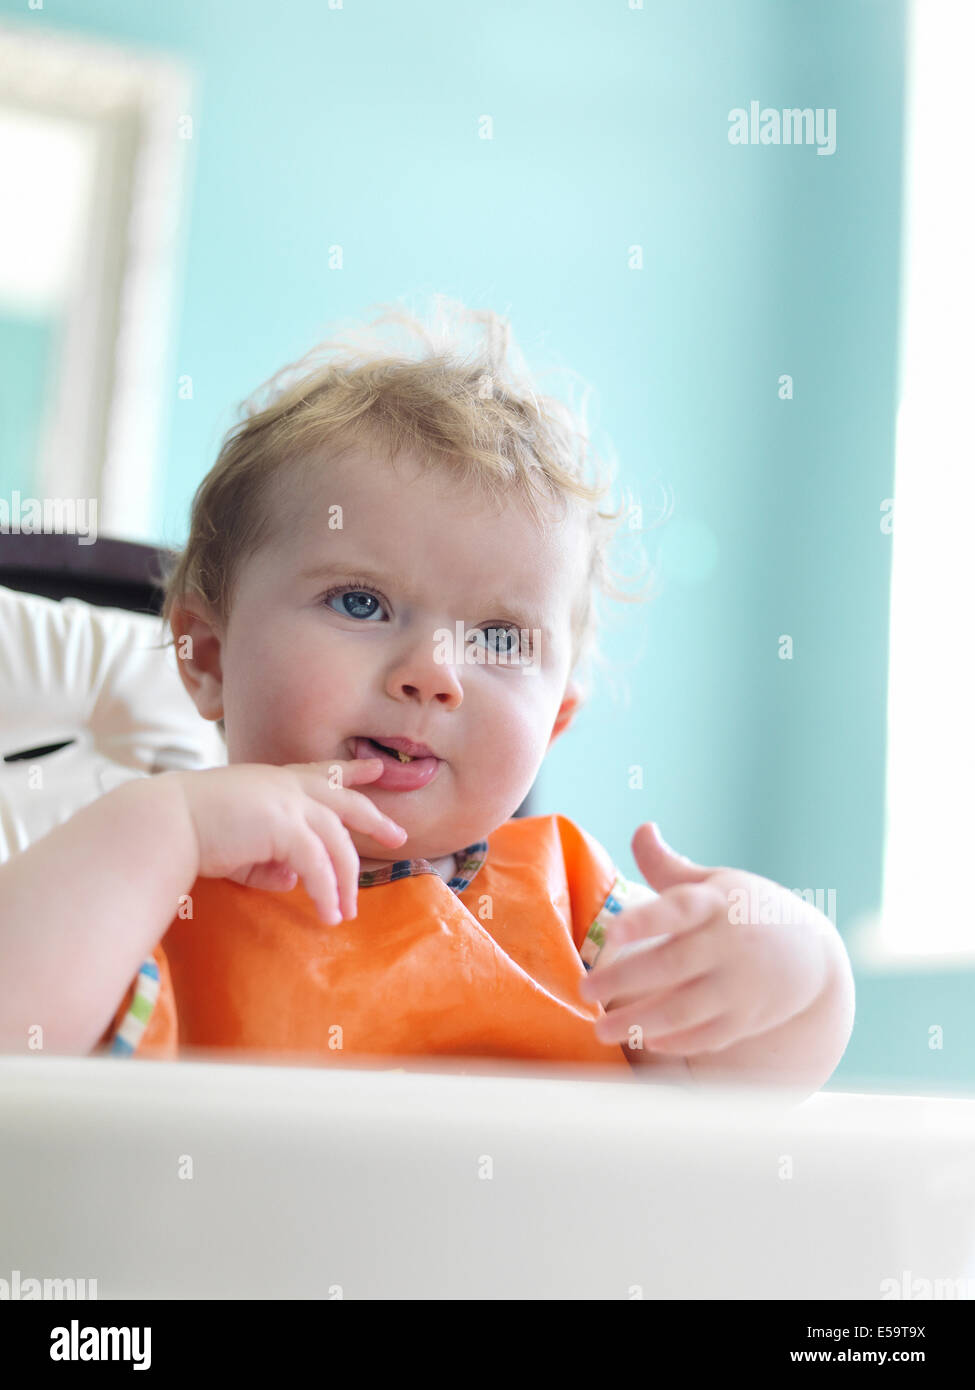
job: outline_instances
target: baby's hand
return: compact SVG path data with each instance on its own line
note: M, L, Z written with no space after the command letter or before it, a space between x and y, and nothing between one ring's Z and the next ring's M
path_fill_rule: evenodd
M825 986L829 921L809 904L774 882L740 870L702 867L670 851L654 828L652 838L642 826L633 838L633 853L650 886L661 891L657 900L627 908L607 932L605 952L579 987L584 998L600 1000L609 1012L595 1024L600 1041L625 1043L682 1056L725 1049L745 1038L769 1031L808 1008ZM647 946L616 956L617 945L647 941Z
M198 877L227 877L246 886L274 890L291 890L300 876L323 920L332 925L355 916L360 861L347 827L363 832L391 849L401 845L408 832L382 813L368 797L349 788L350 783L367 783L380 775L383 764L378 758L278 766L246 763L198 772L171 772L161 776L179 781L197 841L199 856Z

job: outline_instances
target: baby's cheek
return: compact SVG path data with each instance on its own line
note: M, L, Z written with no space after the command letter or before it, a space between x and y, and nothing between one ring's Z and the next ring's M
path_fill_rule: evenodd
M472 750L472 757L464 762L463 775L466 793L484 802L501 804L507 802L518 790L527 791L537 759L534 745L531 738L508 735L495 738L477 739Z

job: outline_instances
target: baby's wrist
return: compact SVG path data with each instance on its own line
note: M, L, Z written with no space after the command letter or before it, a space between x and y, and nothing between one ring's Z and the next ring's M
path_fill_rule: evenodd
M134 790L143 814L147 814L144 807L149 806L149 821L153 834L153 845L165 845L167 865L188 888L198 878L201 853L198 834L185 785L185 777L199 775L175 770L157 774L125 785L119 791Z

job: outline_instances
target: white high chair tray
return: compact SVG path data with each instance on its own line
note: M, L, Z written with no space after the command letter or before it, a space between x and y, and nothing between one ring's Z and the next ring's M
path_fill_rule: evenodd
M38 1056L0 1058L0 1277L96 1279L98 1298L611 1299L878 1299L910 1296L916 1280L965 1280L975 1296L975 1100L822 1093L797 1106L767 1092L698 1090L587 1079L561 1068L542 1078L515 1064L491 1063L491 1075L349 1066L341 1069L200 1060L169 1063Z

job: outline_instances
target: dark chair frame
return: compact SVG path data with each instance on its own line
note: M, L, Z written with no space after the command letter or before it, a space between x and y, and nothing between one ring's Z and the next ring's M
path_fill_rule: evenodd
M76 536L51 534L0 534L0 586L57 600L71 596L95 605L159 614L162 606L161 578L166 551L146 544L101 536L91 544L81 545Z

